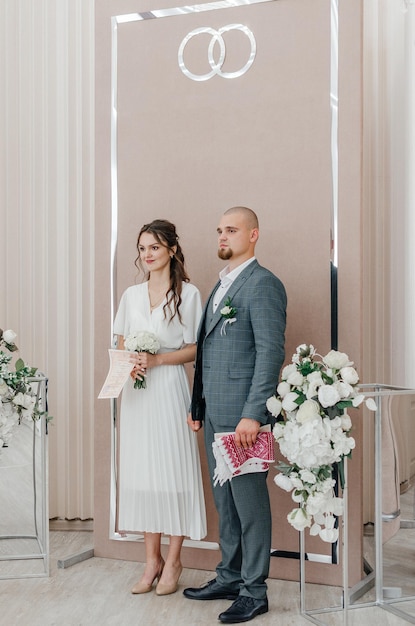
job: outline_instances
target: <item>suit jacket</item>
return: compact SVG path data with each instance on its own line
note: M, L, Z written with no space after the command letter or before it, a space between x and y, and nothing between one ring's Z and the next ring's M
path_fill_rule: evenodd
M220 283L215 286L205 306L199 328L194 383L192 399L192 419L203 421L206 409L213 422L234 430L242 417L252 418L265 425L269 420L266 405L267 399L274 393L280 370L284 360L284 337L286 321L286 292L282 283L274 274L253 260L241 273L232 284L213 315L212 298ZM236 312L236 322L223 327L224 319L220 312L229 297Z

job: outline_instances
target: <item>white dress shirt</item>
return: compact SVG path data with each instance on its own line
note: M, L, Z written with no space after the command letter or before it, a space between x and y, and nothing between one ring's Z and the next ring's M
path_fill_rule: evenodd
M234 281L245 268L255 259L255 255L249 259L231 271L229 271L229 266L227 266L219 273L219 277L221 281L220 285L215 293L213 300L213 312L215 312L219 304L222 300L227 292Z

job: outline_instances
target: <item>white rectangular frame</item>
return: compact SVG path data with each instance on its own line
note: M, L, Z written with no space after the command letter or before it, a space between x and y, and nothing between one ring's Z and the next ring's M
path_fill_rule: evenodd
M278 1L276 0L220 0L213 2L154 10L142 13L132 13L112 16L111 21L111 237L110 254L111 346L114 342L113 325L117 294L116 273L117 269L116 258L118 242L118 27L123 24L177 16L190 15L207 11L217 10ZM330 94L331 128L331 164L332 198L330 233L331 243L330 256L331 292L331 309L332 347L337 349L337 279L338 257L338 47L339 37L338 0L329 0L330 9ZM117 447L116 430L117 404L116 400L111 400L112 435L111 440L111 476L109 530L110 539L125 541L142 541L142 536L132 535L121 537L115 530L116 492L116 451ZM331 558L324 554L307 554L309 560L319 562L338 563L338 545L333 546ZM185 540L185 546L209 549L219 549L218 543L210 542Z

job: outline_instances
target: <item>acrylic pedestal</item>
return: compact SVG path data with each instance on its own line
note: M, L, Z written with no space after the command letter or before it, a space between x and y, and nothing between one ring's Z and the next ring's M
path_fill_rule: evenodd
M27 578L49 576L49 538L47 420L43 416L35 421L25 418L14 427L13 434L7 447L0 448L0 579ZM40 376L31 379L32 388L38 392L40 411L46 411L47 378Z
M390 419L391 400L396 397L415 395L415 390L381 384L366 384L359 387L366 397L373 397L378 409L367 418L374 419L374 499L375 503L374 520L373 568L369 565L366 578L350 589L348 578L349 558L348 535L348 507L347 462L345 462L345 486L343 491L344 505L344 514L339 520L341 527L338 549L342 566L342 586L337 592L339 601L324 607L307 607L306 554L304 531L300 532L300 605L301 615L310 622L324 626L331 626L369 623L365 617L365 609L369 607L378 607L399 617L406 623L415 623L415 558L410 556L415 553L415 530L407 547L408 564L399 565L399 575L404 585L409 577L414 581L413 586L405 589L399 585L385 586L385 580L390 581L388 569L394 566L385 562L385 554L388 549L383 542L383 524L389 521L390 516L383 514L383 474L382 427L385 419ZM336 599L336 590L331 596L331 591L324 592L325 586L320 585L321 595ZM401 524L401 528L415 528L415 514L413 524ZM412 509L415 511L415 498ZM315 598L315 584L313 595ZM360 610L357 615L355 609Z

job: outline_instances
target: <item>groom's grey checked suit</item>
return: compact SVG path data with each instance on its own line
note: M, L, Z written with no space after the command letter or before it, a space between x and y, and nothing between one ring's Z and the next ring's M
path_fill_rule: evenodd
M212 299L221 281L214 288L205 307L199 329L194 386L192 400L192 419L204 421L204 433L210 476L212 481L215 462L211 448L215 432L234 431L241 418L252 418L263 425L269 422L265 401L273 394L284 359L284 338L286 319L286 293L283 285L278 278L254 259L236 278L214 313ZM219 517L219 529L222 560L217 569L217 582L227 588L257 599L266 597L266 580L268 576L271 545L271 516L265 472L239 475L223 485L212 486ZM235 309L236 321L223 327L224 319L220 312L228 298Z

